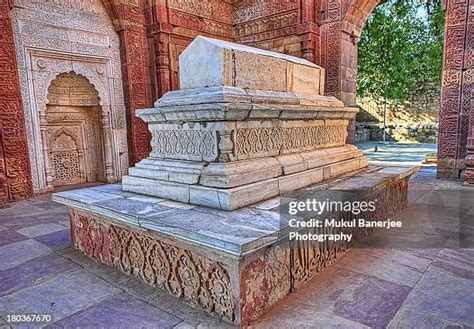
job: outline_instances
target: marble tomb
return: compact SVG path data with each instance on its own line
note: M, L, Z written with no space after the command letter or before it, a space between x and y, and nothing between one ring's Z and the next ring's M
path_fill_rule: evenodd
M307 241L288 241L288 227L280 216L281 195L294 191L329 196L335 192L361 193L366 200L378 199L378 210L371 215L378 220L388 218L406 206L408 179L417 168L397 167L369 167L360 150L346 143L348 121L358 112L333 97L324 96L324 70L307 60L198 36L180 56L180 90L167 93L155 103L155 108L141 110L136 114L148 123L152 136L150 156L136 164L123 179L121 184L106 185L54 194L53 199L68 206L71 214L71 231L74 248L99 261L141 278L152 286L166 289L169 293L230 323L244 325L251 323L292 292L296 291L342 254L345 250L363 239L367 232L354 232L356 239L349 244L313 244Z

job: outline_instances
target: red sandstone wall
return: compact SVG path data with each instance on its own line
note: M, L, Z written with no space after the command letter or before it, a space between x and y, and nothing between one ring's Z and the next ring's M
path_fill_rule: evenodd
M233 14L233 23L235 27L235 41L244 44L301 57L304 55L303 43L304 35L308 33L301 24L303 22L315 22L313 1L307 1L304 3L295 0L281 1L276 0L264 1L255 1L241 0L234 2L235 6ZM309 50L306 56L314 61L314 53L315 45L308 45ZM305 16L302 9L304 6L313 10ZM319 30L314 23L314 34L318 36Z
M15 53L15 50L10 12L11 7L9 1L5 0L0 0L0 206L5 205L7 202L19 200L32 196L31 174L28 153L24 118L19 86L19 79Z
M220 39L233 40L232 17L232 6L231 1L213 0L204 0L200 1L190 0L157 0L155 5L151 9L152 15L150 19L153 27L149 30L149 44L154 58L151 72L154 77L155 85L153 93L155 100L168 91L178 89L179 85L178 66L178 57L190 42L198 35L202 35Z
M125 0L121 2L117 0L115 1L106 1L111 8L112 18L116 25L116 29L119 34L121 45L122 74L124 82L124 90L125 102L128 113L128 135L130 158L131 165L148 156L151 150L149 142L150 140L150 135L146 124L135 116L135 111L142 108L151 107L154 100L152 93L152 85L149 72L150 54L148 49L147 32L147 21L145 13L148 9L143 1L135 1Z

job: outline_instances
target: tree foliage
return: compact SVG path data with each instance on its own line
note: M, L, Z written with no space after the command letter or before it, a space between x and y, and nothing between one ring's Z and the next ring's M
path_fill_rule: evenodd
M362 97L369 97L376 100L384 98L385 92L387 98L396 101L401 101L405 100L410 90L424 83L435 83L439 88L442 69L442 58L444 31L444 14L439 0L424 3L420 0L382 0L380 5L373 12L365 26L358 44L358 95Z

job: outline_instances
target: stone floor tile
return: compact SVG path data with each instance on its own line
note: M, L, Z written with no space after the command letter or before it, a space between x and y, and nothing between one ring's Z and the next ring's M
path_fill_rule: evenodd
M148 304L125 293L123 293L112 297L84 310L80 311L46 327L49 328L81 327L118 328L171 328L183 321L178 318Z
M122 272L118 269L114 267L108 266L86 256L74 249L68 253L64 253L62 256L81 266L81 267L97 276L110 283L114 285L117 285L122 282L130 279L130 277Z
M9 244L28 239L27 237L19 233L12 230L5 229L0 231L0 246L8 245Z
M48 210L59 208L61 208L61 204L54 202L53 202L50 197L49 199L35 204L35 207L37 207L41 209Z
M474 199L474 193L468 191L470 190L448 191L443 189L439 189L428 194L417 200L415 204L421 204L437 206L442 206L450 208L463 209L467 209L471 208L472 204L472 199Z
M201 327L218 328L233 328L233 327L220 320L215 318L207 313L196 307L193 307L186 303L181 299L175 298L166 291L162 289L157 288L153 290L153 294L145 299L147 302L163 310L178 317L187 323L198 328L200 324Z
M11 327L1 316L0 319L0 329L10 329Z
M5 217L0 220L1 225L13 230L18 230L28 226L31 226L39 224L51 223L55 223L59 221L69 220L69 216L68 212L61 208L48 211L44 211L32 213L23 213L16 216L11 216Z
M470 326L474 326L474 312L471 311L474 304L474 286L470 280L453 275L437 267L431 266L422 277L419 282L411 292L405 302L404 307L423 313L429 314L457 323Z
M291 312L294 319L301 319L305 316L308 322L312 319L314 312L322 312L360 324L375 328L384 328L390 321L404 301L411 288L374 277L333 266L320 273L295 294L290 294L288 298L276 306L272 314L276 320L281 318L285 313Z
M418 281L432 261L423 257L418 257L407 252L396 250L374 249L368 248L352 249L334 264L335 266L342 267L349 270L369 275L398 284L413 287Z
M71 246L71 239L70 230L68 229L63 229L63 230L39 236L36 237L35 240L53 249L54 250L63 249Z
M28 237L32 238L47 234L64 230L64 226L54 223L46 223L44 224L39 224L31 226L28 226L18 230L16 231Z
M38 257L43 256L52 252L51 249L36 241L31 239L21 241L11 244L0 247L0 270L3 270L14 267L34 258Z
M380 231L376 231L364 240L361 244L362 245L367 248L391 249L400 250L408 249L429 250L443 249L453 233L447 232L443 233L439 232L435 233L429 233L416 231L412 232L405 230L396 230L392 229L392 234L387 234Z
M198 308L190 306L180 299L176 298L163 289L152 287L136 277L129 277L129 280L122 281L117 286L129 294L146 301L152 305L178 317L194 327L202 323L211 323L223 325L224 322L214 318Z
M118 287L123 290L129 294L141 299L145 300L149 300L154 298L157 294L161 295L159 291L155 291L161 288L156 288L146 283L142 280L136 277L128 277L128 279L118 283ZM176 298L172 298L173 302L177 299Z
M465 249L474 249L474 226L469 226L462 224L456 228L450 237L450 239L445 243L445 247L449 248L460 249L458 248Z
M413 215L420 214L425 214L429 216L436 217L448 217L458 219L467 212L467 210L458 208L447 207L443 206L422 204L418 203L410 203L404 211L396 216L402 216L406 212L412 212Z
M446 249L441 250L433 261L432 266L439 268L455 276L471 280L474 280L474 249Z
M200 322L196 325L196 329L213 329L217 328L222 329L238 329L239 327L226 323L215 318L209 317L208 319Z
M196 327L189 324L183 321L181 322L172 328L175 329L195 329Z
M62 220L57 222L57 224L62 225L68 228L70 228L70 221L69 219L67 220Z
M0 297L0 312L4 314L50 314L54 322L94 304L106 298L119 293L121 291L94 275L83 270L58 275L53 277L48 280L6 296Z
M259 329L288 328L317 328L324 329L322 328L341 329L365 329L370 327L327 313L314 311L310 309L306 309L299 311L293 309L285 311L281 311L277 314L269 313L272 315L264 318L249 327L253 329Z
M437 317L433 315L418 312L402 306L395 316L389 324L387 328L390 329L422 328L439 329L446 329L444 328L454 329L458 328L461 329L465 328L465 326Z
M38 257L11 268L0 271L0 296L9 294L23 288L49 277L57 274L79 270L80 266L67 259L55 254L49 254L42 257Z
M32 213L41 211L44 210L38 207L37 207L32 203L28 201L19 201L21 202L16 202L9 204L9 207L7 208L0 209L0 223L2 219L2 218L13 215L16 215L24 213Z

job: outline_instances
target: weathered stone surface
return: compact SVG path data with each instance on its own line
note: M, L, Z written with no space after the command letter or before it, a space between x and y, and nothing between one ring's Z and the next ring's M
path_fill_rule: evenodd
M22 233L21 234L30 238L32 238L50 233L61 231L65 229L65 227L61 225L53 223L50 223L46 224L39 224L22 228L22 229L17 230L17 232Z
M37 281L49 276L67 272L77 271L77 270L81 269L79 265L69 262L65 259L55 254L52 253L44 256L35 258L18 265L17 266L0 271L0 275L2 279L0 283L0 296L7 295L26 287L35 281Z
M309 94L324 94L320 87L320 76L324 74L324 69L304 59L224 41L198 36L183 52L179 57L180 73L180 88L184 89L223 86L232 86L247 89L282 91L298 92Z
M282 167L276 159L272 158L267 158L265 159L260 159L236 162L233 162L229 164L222 164L216 163L207 165L202 171L199 182L202 186L225 188L234 187L265 180L280 176L282 173Z
M112 295L119 293L119 289L91 274L83 270L79 270L72 273L58 275L37 285L24 289L12 294L0 298L0 309L3 314L50 314L53 319L58 319L69 315L93 303ZM57 288L62 286L62 290Z
M152 306L144 301L123 293L107 299L95 305L56 322L49 327L53 328L76 327L86 328L87 327L113 327L117 328L122 327L131 327L150 328L154 327L165 328L177 328L174 326L181 322L180 319Z

